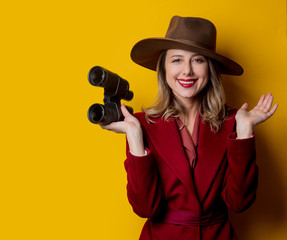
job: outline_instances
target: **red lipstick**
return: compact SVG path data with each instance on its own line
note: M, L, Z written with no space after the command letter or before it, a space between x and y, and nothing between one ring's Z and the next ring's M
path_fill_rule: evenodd
M177 79L179 84L183 87L185 88L189 88L193 86L197 81L199 79Z

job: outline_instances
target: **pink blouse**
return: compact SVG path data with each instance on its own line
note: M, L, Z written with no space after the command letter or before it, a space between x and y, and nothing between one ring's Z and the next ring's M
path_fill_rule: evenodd
M191 136L187 128L179 118L176 119L176 121L180 134L184 148L185 152L190 164L191 168L194 168L196 164L197 156L196 150L198 143L198 137L200 124L201 118L199 112L196 117L192 134Z

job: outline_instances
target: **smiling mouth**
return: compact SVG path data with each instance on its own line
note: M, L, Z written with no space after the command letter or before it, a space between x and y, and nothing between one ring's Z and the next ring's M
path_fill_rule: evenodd
M194 85L198 79L177 79L179 83L182 87L188 88Z

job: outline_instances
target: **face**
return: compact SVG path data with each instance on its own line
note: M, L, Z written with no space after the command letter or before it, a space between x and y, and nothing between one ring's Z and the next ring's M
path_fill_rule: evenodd
M166 79L167 83L172 90L173 94L178 97L181 102L186 102L192 100L196 100L199 94L204 88L207 84L209 77L208 63L206 58L199 54L192 52L184 50L174 49L168 49L166 55L165 63L166 75Z

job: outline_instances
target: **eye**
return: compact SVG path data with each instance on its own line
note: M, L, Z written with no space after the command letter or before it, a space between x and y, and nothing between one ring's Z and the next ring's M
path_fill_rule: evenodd
M172 59L172 63L177 63L181 61L182 60L178 58L173 60Z
M192 62L199 63L203 63L204 61L204 59L200 57L196 57L198 58L194 58L192 61Z

